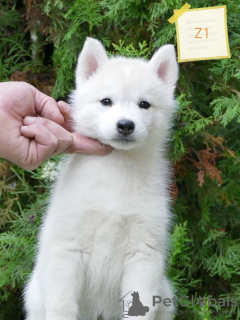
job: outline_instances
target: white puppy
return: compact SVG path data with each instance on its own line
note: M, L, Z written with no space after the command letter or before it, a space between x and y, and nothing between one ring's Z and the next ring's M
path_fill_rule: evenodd
M37 260L31 279L25 289L26 320L96 320L101 315L104 320L121 320L123 316L135 319L150 320L171 319L173 315L173 307L159 303L153 306L153 295L171 299L173 295L168 281L165 276L165 262L167 255L168 229L170 221L168 164L165 147L171 125L171 119L175 111L174 90L178 75L178 68L173 45L167 45L159 49L149 62L139 59L129 59L121 57L108 58L104 49L99 41L88 38L79 57L76 73L76 89L72 94L74 109L75 132L97 139L103 143L111 145L114 149L110 154L104 156L76 154L69 156L53 192L48 211L41 230ZM135 293L133 312L140 298L140 308L145 310L143 315L134 316L123 309L122 298L131 292Z

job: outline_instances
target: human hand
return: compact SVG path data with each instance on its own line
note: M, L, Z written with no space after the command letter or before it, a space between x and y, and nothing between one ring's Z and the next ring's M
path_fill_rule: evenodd
M110 146L101 145L99 141L82 136L76 133L70 132L69 120L71 117L71 107L66 103L62 101L58 103L52 98L44 94L32 86L24 82L4 82L0 84L0 157L8 160L27 170L32 170L38 167L44 161L51 156L62 153L67 153L80 152L90 154L108 154L111 150Z

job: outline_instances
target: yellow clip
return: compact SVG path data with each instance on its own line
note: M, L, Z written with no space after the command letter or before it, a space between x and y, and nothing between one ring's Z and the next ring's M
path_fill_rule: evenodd
M184 5L178 10L177 11L170 19L167 20L172 24L184 13L192 6L187 3Z

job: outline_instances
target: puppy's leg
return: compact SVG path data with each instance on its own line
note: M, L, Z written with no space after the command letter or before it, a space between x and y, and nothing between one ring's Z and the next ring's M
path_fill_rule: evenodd
M44 320L45 318L45 310L43 293L41 289L42 284L41 283L41 279L37 278L38 272L37 268L34 271L31 279L27 285L24 291L25 309L27 314L25 320Z
M81 292L84 275L84 267L81 258L81 254L80 250L64 248L64 244L58 244L51 248L46 271L46 286L45 290L46 294L45 296L46 310L46 320L77 320L79 311L79 299Z
M143 306L149 307L149 311L145 315L139 316L139 319L144 320L168 320L172 319L174 310L173 305L160 310L158 305L153 306L153 297L154 295L172 299L173 295L169 285L164 276L164 257L158 252L152 248L147 249L149 250L138 251L126 258L122 283L122 297L131 291L138 291L140 300ZM130 317L130 319L136 319L136 317Z
M166 303L167 305L168 306L164 305L162 301L161 302L159 305L157 303L158 308L155 320L169 320L173 319L173 317L175 309L172 299L174 295L170 284L167 278L165 277L164 277L161 282L160 296L162 299L163 300L167 298L172 300L171 301L170 303Z

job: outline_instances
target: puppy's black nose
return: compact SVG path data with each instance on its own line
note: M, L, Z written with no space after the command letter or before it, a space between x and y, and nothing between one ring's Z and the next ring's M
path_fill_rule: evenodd
M122 134L127 135L131 134L134 130L135 126L134 122L130 120L126 120L124 119L117 122L117 128L118 132Z

